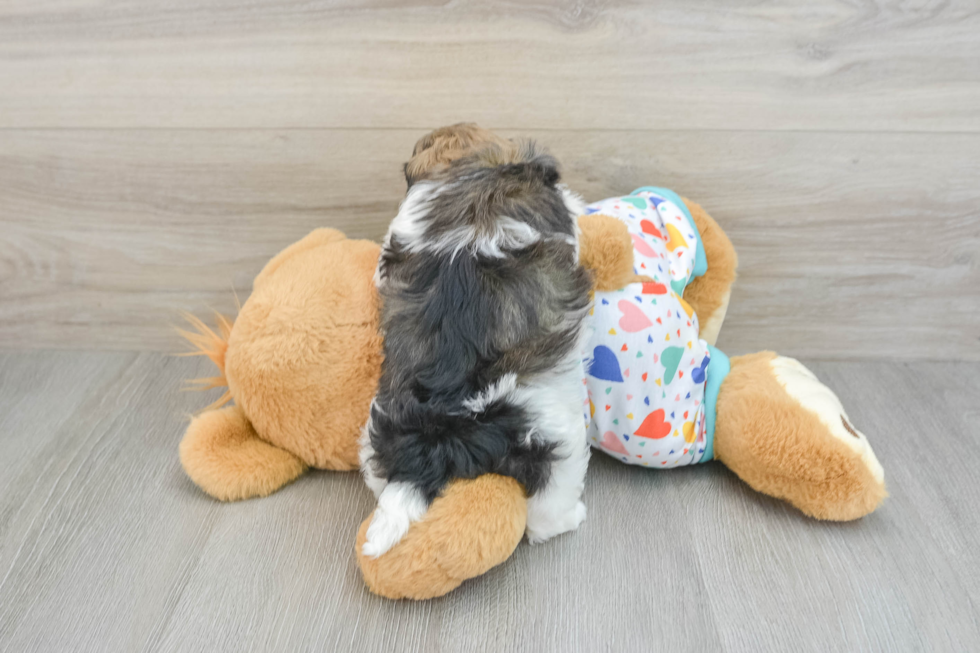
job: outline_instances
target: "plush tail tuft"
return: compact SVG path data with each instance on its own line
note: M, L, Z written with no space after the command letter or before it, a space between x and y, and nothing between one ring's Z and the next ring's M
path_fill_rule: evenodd
M189 389L201 391L228 386L227 379L225 375L225 358L228 346L228 340L232 331L233 321L229 318L215 311L215 316L218 327L217 333L196 316L185 312L183 316L194 330L177 329L178 333L191 344L195 351L181 353L177 356L207 356L216 366L219 372L217 376L197 378L188 380ZM202 412L220 407L232 400L230 390L226 390L217 400L205 408Z

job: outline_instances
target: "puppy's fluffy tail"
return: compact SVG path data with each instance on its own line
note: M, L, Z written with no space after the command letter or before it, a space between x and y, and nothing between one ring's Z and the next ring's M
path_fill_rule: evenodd
M388 483L379 497L378 504L366 534L366 540L362 550L365 556L377 558L395 546L409 530L411 523L420 519L428 509L428 504L420 490L410 483L400 482Z
M193 379L186 381L192 389L201 391L221 387L227 387L228 383L225 374L225 358L233 325L233 320L221 314L216 312L217 332L206 325L202 320L191 314L185 312L183 316L194 330L177 329L178 333L191 344L193 351L182 353L177 356L206 356L213 362L218 369L218 375ZM232 400L230 390L226 390L215 402L205 408L202 412L221 407Z

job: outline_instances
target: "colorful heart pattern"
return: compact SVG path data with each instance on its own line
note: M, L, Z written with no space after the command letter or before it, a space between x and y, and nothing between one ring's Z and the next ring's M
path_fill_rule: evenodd
M693 271L696 241L694 226L684 209L656 193L644 191L627 197L614 198L591 205L587 212L614 216L626 224L634 245L634 269L652 279L609 292L597 292L590 326L589 357L584 388L588 395L584 402L590 440L594 446L626 463L662 468L698 462L704 453L704 389L709 361L706 343L699 338L699 322L691 306L681 298Z
M651 327L653 323L643 310L637 305L627 300L620 300L617 305L618 308L622 314L618 323L620 328L627 333L635 333Z

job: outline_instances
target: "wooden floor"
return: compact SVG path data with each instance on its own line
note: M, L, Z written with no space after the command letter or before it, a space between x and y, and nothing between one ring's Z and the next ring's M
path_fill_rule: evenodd
M851 418L868 434L884 467L891 496L875 514L852 524L819 523L752 491L717 463L665 473L628 467L598 453L590 465L586 496L590 516L580 531L534 547L523 543L508 562L443 599L422 603L384 601L366 592L354 563L352 544L358 523L372 510L373 498L355 473L313 473L269 498L223 505L206 497L183 475L175 452L189 413L206 398L177 391L181 379L206 371L198 362L155 354L36 352L0 355L0 646L1 651L488 651L964 651L980 649L979 487L975 480L980 464L980 365L973 363L812 362L812 368L846 400Z

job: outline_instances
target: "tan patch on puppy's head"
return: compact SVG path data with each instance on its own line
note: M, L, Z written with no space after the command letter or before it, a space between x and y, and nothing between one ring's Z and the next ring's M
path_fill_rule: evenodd
M446 169L451 162L474 153L484 147L494 144L506 152L515 149L514 143L472 123L459 123L439 128L422 137L415 145L411 159L404 166L406 181L409 187L420 180L428 178Z

